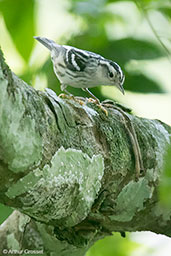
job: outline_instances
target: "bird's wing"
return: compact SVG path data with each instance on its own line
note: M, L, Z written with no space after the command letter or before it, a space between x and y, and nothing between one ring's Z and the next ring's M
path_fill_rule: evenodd
M68 67L70 69L74 71L84 71L87 66L91 64L93 65L97 65L98 63L99 56L102 57L99 55L95 54L91 52L86 51L75 48L68 48L66 52L66 64Z

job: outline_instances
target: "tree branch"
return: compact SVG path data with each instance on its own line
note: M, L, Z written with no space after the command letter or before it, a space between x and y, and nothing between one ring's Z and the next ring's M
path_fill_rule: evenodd
M171 211L164 210L159 202L157 189L162 169L165 150L170 141L171 128L160 121L140 118L126 112L135 130L139 144L145 170L139 179L135 181L135 162L133 149L129 134L123 119L122 111L112 101L105 105L108 111L108 117L96 104L89 102L81 102L79 98L71 99L62 99L49 89L44 92L37 91L13 74L5 63L0 51L0 195L0 202L19 210L14 212L0 228L0 238L3 238L4 243L0 245L0 252L5 248L20 249L27 248L44 250L44 256L49 252L54 252L58 251L59 255L75 255L84 255L85 251L97 240L116 231L122 232L147 230L171 236ZM34 235L37 240L37 244L30 238ZM9 227L16 219L14 229ZM19 224L24 223L21 230Z

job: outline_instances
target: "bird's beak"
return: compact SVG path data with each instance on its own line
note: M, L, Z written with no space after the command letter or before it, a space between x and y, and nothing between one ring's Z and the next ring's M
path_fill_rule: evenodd
M124 89L122 85L123 84L117 84L117 88L121 91L123 95L125 94Z
M124 80L125 82L125 77L123 73L122 78L122 80L117 84L117 88L121 91L123 95L125 94L123 86Z

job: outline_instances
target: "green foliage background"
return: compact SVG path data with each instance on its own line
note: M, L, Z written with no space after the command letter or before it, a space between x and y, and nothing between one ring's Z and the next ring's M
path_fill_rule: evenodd
M171 67L170 55L169 52L171 48L170 39L171 41L171 34L168 32L163 43L161 36L155 35L156 30L155 26L150 28L152 36L144 38L136 35L136 31L138 31L138 26L135 30L140 21L148 23L146 25L150 27L148 20L150 11L161 15L171 25L171 2L168 0L136 0L132 1L116 0L91 0L85 1L77 0L67 1L62 1L64 11L79 23L78 29L72 28L67 34L62 32L60 38L51 38L61 43L71 45L80 48L96 52L119 63L123 69L126 77L124 87L127 92L149 94L164 94L168 93L166 88L152 76L146 72L141 67L142 61L150 62L165 58ZM33 36L40 35L38 26L39 6L41 0L0 0L0 20L4 25L18 55L22 59L23 67L16 73L29 84L33 85L37 77L46 77L48 86L59 94L60 90L59 83L54 74L51 61L49 57L42 61L40 55L40 61L41 65L30 64L33 57L36 43L34 41ZM89 256L123 256L130 255L138 245L130 240L128 235L126 239L121 238L119 234L100 241L93 246L86 255ZM161 185L161 199L167 206L171 204L170 197L167 196L170 191L171 163L171 151L169 148L163 181ZM135 16L135 26L132 30L132 34L127 32L128 26L126 16L128 11L127 7L127 3L132 3L133 7L137 9L139 17ZM8 217L12 210L4 206L0 205L0 224ZM92 89L92 92L101 100L106 99L100 86ZM69 91L75 95L87 96L81 89L69 88ZM110 34L114 27L121 31L121 36L117 36ZM115 12L114 4L120 4L122 12ZM61 0L56 0L56 12L59 12L57 3L61 4ZM52 28L56 20L51 21L47 20ZM48 31L47 27L41 35L45 37ZM108 97L115 99L111 89ZM0 33L0 45L4 35ZM134 62L134 68L127 68ZM49 1L49 6L55 1ZM9 49L3 49L4 53ZM10 60L9 56L6 61ZM42 51L46 51L45 47ZM63 21L65 24L65 17Z

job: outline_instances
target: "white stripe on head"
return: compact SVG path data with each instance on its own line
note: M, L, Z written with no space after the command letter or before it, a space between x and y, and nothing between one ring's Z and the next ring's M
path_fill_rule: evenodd
M73 47L66 45L62 45L67 51L72 49Z
M114 68L114 67L111 66L109 62L110 61L108 61L104 59L104 60L102 59L101 61L100 59L100 64L106 66L107 67L109 72L112 72L113 70L114 69L116 71ZM111 69L111 67L112 67L112 68Z
M109 67L109 62L104 59L105 60L101 59L100 60L100 64L105 65Z
M77 50L79 55L79 52L83 54L88 57L89 57L89 55L86 51L79 49L75 48L76 52Z
M85 51L87 50L82 50L75 47L70 46L66 45L63 45L63 47L67 50L69 50L73 49L79 53L79 52L82 53L88 57L90 55Z

